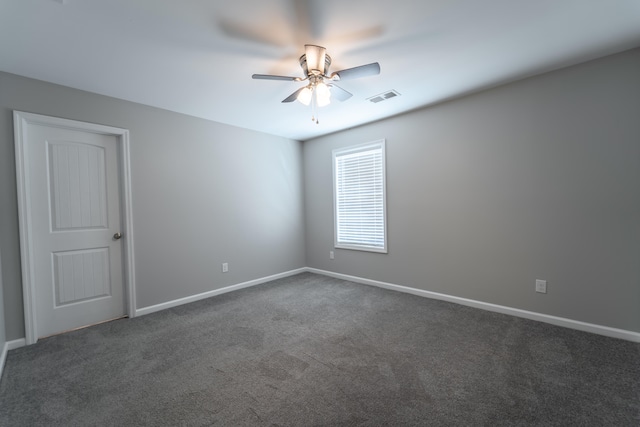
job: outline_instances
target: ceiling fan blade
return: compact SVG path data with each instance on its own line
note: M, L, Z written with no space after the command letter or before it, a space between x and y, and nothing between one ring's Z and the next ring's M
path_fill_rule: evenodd
M375 63L368 64L360 66L339 71L332 73L330 77L333 79L342 81L343 80L354 79L367 76L376 75L380 73L380 67L379 63L375 62Z
M324 13L326 6L322 2L318 2L314 0L289 0L291 9L290 17L296 20L291 23L291 27L295 29L293 42L297 45L309 42L310 40L315 41L323 38L324 26L320 19L326 14Z
M352 97L352 94L349 92L334 84L330 84L331 91L332 97L342 102Z
M273 31L267 26L263 27L263 28L245 25L231 21L222 20L218 22L218 26L225 35L230 38L246 41L271 47L282 48L287 46L288 40L282 40L281 34Z
M252 77L253 79L274 80L294 81L298 81L302 80L298 77L282 76L275 75L253 74Z
M296 100L299 94L306 86L299 89L290 95L281 102L284 103L288 103L292 102Z

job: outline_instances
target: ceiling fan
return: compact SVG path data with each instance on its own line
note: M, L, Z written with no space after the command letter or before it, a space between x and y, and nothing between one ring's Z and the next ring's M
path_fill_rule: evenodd
M312 106L312 112L317 107L328 105L332 96L339 101L345 101L353 95L333 82L380 74L380 66L377 62L338 71L329 74L329 68L331 64L331 58L324 47L306 44L305 53L300 57L299 61L304 73L304 77L295 77L274 75L256 74L251 75L253 79L294 81L298 82L309 81L307 85L297 90L281 102L288 103L297 100L303 104ZM317 117L311 117L315 122L319 124Z

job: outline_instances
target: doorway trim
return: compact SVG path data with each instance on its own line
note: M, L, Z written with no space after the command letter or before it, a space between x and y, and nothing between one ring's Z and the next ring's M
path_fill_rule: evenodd
M118 168L120 188L122 227L126 237L123 241L123 283L126 300L125 305L128 317L134 318L136 309L135 274L132 210L129 131L125 129L30 113L14 110L14 133L20 243L25 331L27 345L36 343L38 337L36 317L35 286L34 279L33 244L31 230L31 216L29 174L29 165L26 158L27 129L29 125L42 125L67 129L84 131L99 134L115 136L118 146Z

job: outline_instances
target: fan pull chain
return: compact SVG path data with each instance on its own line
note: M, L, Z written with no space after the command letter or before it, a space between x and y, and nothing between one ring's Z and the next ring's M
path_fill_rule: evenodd
M313 90L311 100L311 107L312 113L311 122L316 121L317 124L316 111L316 94L314 88L311 90Z
M317 90L314 90L314 95L315 105L314 103L315 111L315 115L316 119L315 122L318 126L319 122L319 110L320 108L318 104L317 94ZM317 89L317 88L318 87L314 88Z

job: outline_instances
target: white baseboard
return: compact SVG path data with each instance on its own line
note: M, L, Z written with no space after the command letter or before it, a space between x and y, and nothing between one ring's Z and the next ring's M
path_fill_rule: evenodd
M312 268L306 268L306 271L318 274L382 288L412 294L418 296L450 302L481 309L533 320L573 329L626 340L640 343L640 333L598 325L524 310L463 298L409 287L343 274Z
M25 337L20 339L14 340L6 342L5 345L8 351L26 346L26 341Z
M2 349L2 352L0 356L0 377L1 379L8 351L22 347L26 345L26 341L23 337L22 339L14 340L6 342L5 343Z
M253 280L198 294L147 307L141 308L136 310L135 315L139 316L152 313L166 309L197 301L218 295L257 285L278 279L295 275L301 273L306 272L307 268L301 268L299 269L293 270Z
M418 296L450 302L489 311L505 314L573 329L625 340L640 343L640 333L550 315L458 297L385 282L313 268L305 267L249 281L155 305L137 309L135 313L136 316L144 315L222 294L261 284L305 272L313 273L396 291L412 294ZM0 360L0 376L4 365L7 351L27 345L24 338L5 343Z

